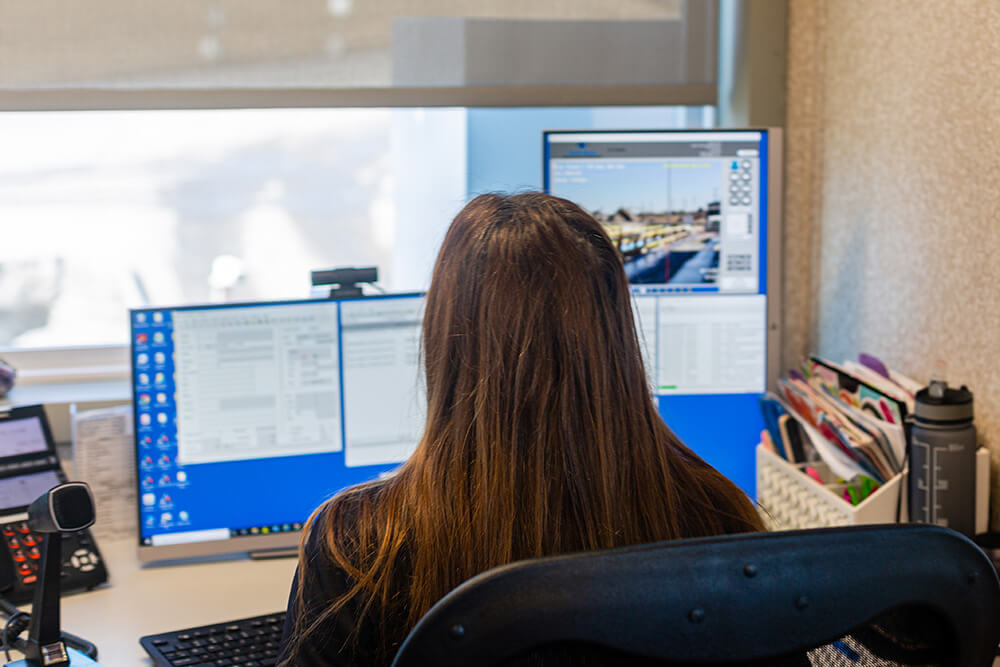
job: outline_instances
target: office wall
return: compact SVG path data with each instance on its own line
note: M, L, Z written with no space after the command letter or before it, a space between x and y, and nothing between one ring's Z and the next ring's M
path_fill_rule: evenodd
M1000 5L994 0L791 0L789 13L788 142L786 213L787 364L809 349L839 361L865 350L879 355L889 364L923 381L940 362L952 384L966 383L975 392L977 425L994 458L993 489L1000 485L1000 375L996 361L1000 354L1000 266L995 259L1000 253L1000 121L995 110L1000 98ZM1000 530L1000 493L993 491L992 528Z

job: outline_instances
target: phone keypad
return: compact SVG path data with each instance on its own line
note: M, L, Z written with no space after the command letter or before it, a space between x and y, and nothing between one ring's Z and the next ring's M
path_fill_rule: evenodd
M37 581L39 564L41 557L40 547L44 539L43 535L31 532L25 521L4 524L0 527L0 531L13 560L16 575L22 585L30 585Z
M0 522L0 539L11 557L14 575L13 588L3 595L16 604L31 601L34 585L39 581L43 547L48 536L30 530L26 521ZM107 581L107 572L96 545L88 530L64 536L62 543L61 584L63 593L91 589Z

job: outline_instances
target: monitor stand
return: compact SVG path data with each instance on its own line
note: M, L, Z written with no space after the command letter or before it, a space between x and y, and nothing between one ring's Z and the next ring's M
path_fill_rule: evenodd
M288 557L298 557L298 547L282 547L282 548L255 550L249 551L248 554L251 559L257 560Z

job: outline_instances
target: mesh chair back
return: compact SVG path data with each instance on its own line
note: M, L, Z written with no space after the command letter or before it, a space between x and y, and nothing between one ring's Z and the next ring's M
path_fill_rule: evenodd
M991 665L1000 634L1000 580L986 555L963 535L938 527L911 524L794 531L684 540L522 561L493 569L462 584L433 607L410 633L393 662L394 667L498 665L550 645L585 645L641 659L676 664L751 664L814 649L810 656L823 664L823 645L849 657L854 648L838 639L858 628L907 633L906 618L893 609L930 611L933 621L914 632L925 637L928 630L948 644L937 652L943 665ZM870 625L878 618L889 618L891 623Z

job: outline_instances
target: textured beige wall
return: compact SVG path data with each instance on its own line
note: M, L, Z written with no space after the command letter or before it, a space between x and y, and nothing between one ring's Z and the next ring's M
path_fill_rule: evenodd
M790 8L786 274L788 361L810 348L837 361L867 350L918 379L926 379L939 359L944 362L949 381L968 384L976 396L976 418L982 440L993 450L995 490L1000 480L995 472L1000 456L1000 264L1000 1L993 0L792 0ZM993 491L993 527L1000 530L1000 493Z

